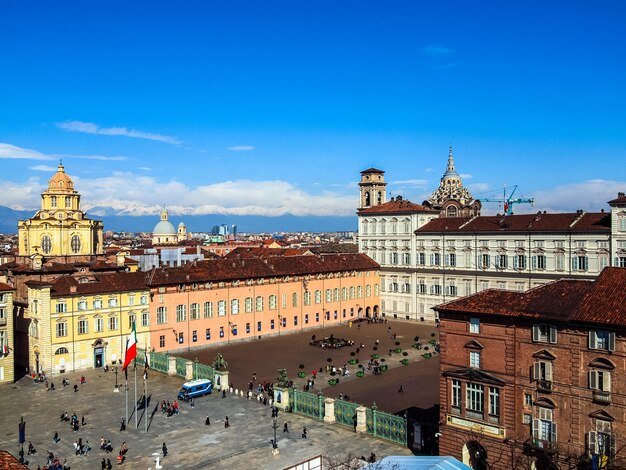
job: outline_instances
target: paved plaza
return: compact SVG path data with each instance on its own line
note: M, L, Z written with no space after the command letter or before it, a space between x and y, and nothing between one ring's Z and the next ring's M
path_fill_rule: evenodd
M63 388L60 377L53 378L56 390L46 391L45 386L26 377L16 383L0 386L3 398L0 404L0 448L18 456L18 422L23 415L26 424L26 439L34 444L37 454L26 457L32 470L45 464L48 449L74 469L99 469L102 458L110 459L113 466L121 444L126 440L129 450L123 467L135 469L155 468L154 455L165 441L170 454L161 461L164 469L171 468L246 468L281 469L320 454L344 458L348 456L369 456L372 451L379 458L390 455L411 455L408 448L368 436L355 434L352 429L337 424L331 425L299 415L281 412L278 419L278 455L272 455L270 442L273 433L270 407L228 393L224 399L218 392L196 399L195 407L181 406L180 413L169 418L155 407L162 400L173 401L184 380L151 370L149 378L148 434L144 432L144 410L139 410L137 431L132 406L134 394L133 373L129 373L129 420L127 430L120 433L120 419L125 416L125 388L114 394L115 373L91 370L67 375L71 385ZM308 345L312 334L319 338L330 334L365 343L364 354L357 354L360 360L365 362L378 338L381 358L398 340L405 351L416 335L427 340L435 330L432 326L403 322L391 322L387 324L338 325L334 327L225 345L200 351L191 351L190 355L208 364L220 351L228 361L232 379L238 389L246 386L255 371L258 381L274 380L277 368L286 367L291 378L296 376L299 364L304 363L308 373L326 364L329 356L338 367L349 360L351 348L324 350ZM342 377L339 385L332 387L327 384L327 373L318 375L316 390L329 397L348 394L352 400L369 405L374 401L383 409L393 412L413 406L428 407L437 401L438 359L423 360L417 350L412 350L410 366L399 365L400 355L386 356L391 369L378 377L368 372L364 378ZM85 417L86 425L75 432L59 418L62 411ZM79 438L89 442L93 451L88 455L75 455L73 443ZM99 450L101 436L111 440L114 451L108 454ZM137 369L138 397L141 393L143 369ZM88 381L74 392L73 386L78 383L82 374ZM306 440L300 438L304 425L309 433ZM285 420L289 426L290 433L282 433ZM53 443L54 432L59 432L60 442ZM223 427L226 415L231 423L229 428ZM204 424L207 414L211 421L210 427ZM405 393L396 392L400 382ZM121 373L117 378L121 385L124 377Z

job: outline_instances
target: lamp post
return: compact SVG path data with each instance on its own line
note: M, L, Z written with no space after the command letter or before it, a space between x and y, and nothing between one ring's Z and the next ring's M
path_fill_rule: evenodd
M116 366L114 366L115 382L115 386L114 391L117 392L119 391L118 378L118 367Z
M275 455L279 453L277 443L277 429L278 425L277 422L277 418L275 415L273 418L273 422L272 426L274 434L272 445L273 449L272 450L272 454Z
M282 321L282 317L279 313L278 317L278 321L279 337L281 333L281 325Z
M19 459L20 463L24 464L25 463L24 458L24 453L25 431L25 427L26 423L24 422L23 417L20 418L20 422L18 425L18 433L19 437L18 441L21 445L21 449L19 453L20 458ZM275 433L276 435L276 430Z

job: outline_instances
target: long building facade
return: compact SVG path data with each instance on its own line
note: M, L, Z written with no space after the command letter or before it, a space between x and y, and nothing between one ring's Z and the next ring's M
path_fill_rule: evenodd
M411 320L433 322L438 319L433 307L449 300L491 288L521 291L564 277L593 279L607 266L626 267L626 198L623 193L608 203L611 211L590 213L579 211L571 213L479 216L481 206L463 186L450 154L447 169L440 186L431 198L422 204L411 203L400 196L358 208L359 250L381 264L381 310L384 315ZM362 173L361 201L365 200L364 192L374 185L363 180L369 171L376 178L377 188L384 184L384 171L371 168ZM451 201L441 200L446 193Z
M623 468L626 464L623 437L626 433L626 399L622 385L626 379L626 309L626 268L607 267L595 281L577 280L560 280L523 292L514 292L491 289L437 306L440 317L440 426L439 449L441 454L456 456L475 469L506 470L572 468Z

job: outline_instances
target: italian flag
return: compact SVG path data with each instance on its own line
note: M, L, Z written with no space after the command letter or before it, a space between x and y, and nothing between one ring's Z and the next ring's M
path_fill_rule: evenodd
M131 361L136 358L137 354L137 338L135 326L135 322L133 324L132 330L127 342L124 365L122 370L126 370Z

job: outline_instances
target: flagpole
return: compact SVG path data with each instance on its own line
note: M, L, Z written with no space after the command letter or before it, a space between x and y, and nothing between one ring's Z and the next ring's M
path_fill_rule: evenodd
M136 365L136 361L135 359L134 376L135 388L134 392L135 408L135 424L137 430L138 428L138 419L137 414L138 410L137 405L137 382Z
M147 408L148 404L147 400L148 394L148 372L149 366L148 359L148 355L147 342L145 345L145 350L144 373L144 403L145 401L144 410L145 410L144 415L144 422L145 432L147 435L148 429L148 416L147 414L148 410Z
M128 423L128 386L127 373L127 369L125 369L125 403L126 401L125 423Z

